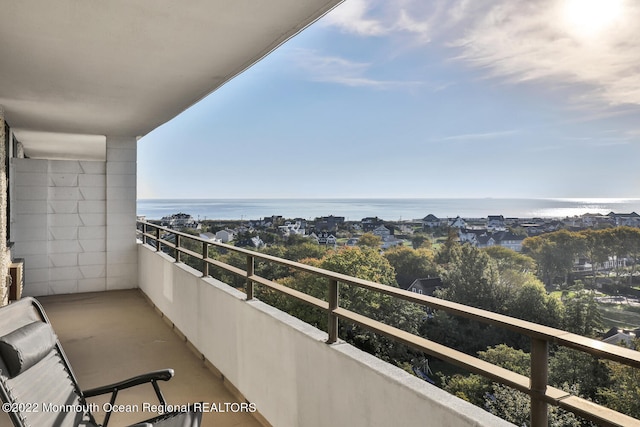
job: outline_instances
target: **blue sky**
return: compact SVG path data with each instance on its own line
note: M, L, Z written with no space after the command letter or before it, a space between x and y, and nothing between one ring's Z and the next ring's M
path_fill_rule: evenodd
M633 0L437 0L426 2L419 0L347 0L342 5L186 112L142 138L138 144L138 198L300 198L481 197L640 198L640 2Z

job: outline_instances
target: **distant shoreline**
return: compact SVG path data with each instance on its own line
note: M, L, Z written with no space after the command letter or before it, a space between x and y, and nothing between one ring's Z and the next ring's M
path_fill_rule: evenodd
M583 215L587 213L598 214L640 212L640 198L600 198L550 199L450 198L429 199L425 198L387 198L383 199L363 198L340 199L310 198L301 199L279 198L265 198L261 199L137 199L137 214L150 219L157 219L177 213L184 212L200 220L255 220L276 215L286 218L302 218L308 220L324 216L343 216L348 221L358 221L366 217L377 217L389 221L419 220L430 214L440 218L485 218L490 215L502 215L506 218L563 218Z

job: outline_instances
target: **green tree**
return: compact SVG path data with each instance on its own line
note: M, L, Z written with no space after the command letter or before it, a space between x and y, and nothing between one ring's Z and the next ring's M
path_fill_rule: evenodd
M339 283L340 307L416 334L425 312L418 306L364 288ZM344 247L337 250L328 251L322 259L308 259L300 261L316 267L390 286L396 286L395 271L388 261L377 249L368 247ZM398 365L411 359L412 355L407 348L384 337L378 336L359 326L340 321L339 328L340 337L360 348L390 362ZM323 330L327 328L327 314L323 311L314 309L294 299L267 290L260 299L268 299L269 303ZM280 279L279 283L326 301L328 297L328 278L297 271L290 276Z
M635 418L640 418L640 370L636 368L609 361L605 361L610 373L611 384L607 387L603 387L598 390L598 396L606 406ZM636 342L636 348L640 348L640 342Z
M530 426L530 399L527 395L500 384L494 382L475 374L465 376L457 374L451 377L443 377L443 388L459 397L484 408L495 415L519 426ZM493 364L525 376L530 376L530 354L509 347L505 345L499 345L477 353L479 358ZM577 427L581 425L581 421L574 415L556 407L551 407L549 413L549 425L557 427L573 426ZM565 384L561 388L576 394L576 388L570 388Z
M450 263L442 275L443 289L437 291L437 296L444 299L500 313L505 307L504 295L498 290L498 276L497 269L486 253L470 245L453 245L450 255Z
M618 227L617 232L620 236L619 238L624 242L623 246L627 256L632 260L631 267L631 273L629 276L629 286L632 286L632 279L637 270L638 259L640 258L640 229L626 226L624 227Z
M515 270L525 272L535 271L536 267L535 260L531 257L501 246L495 245L483 249L495 263L500 273L507 270Z
M491 413L516 425L526 427L530 426L530 399L526 394L512 389L506 386L496 384L493 388L492 393L485 399L485 408ZM551 406L549 410L549 427L579 427L583 425L582 420L578 419L574 414L561 409L555 406ZM570 392L570 387L566 387Z
M523 253L531 256L536 262L538 266L538 274L546 285L550 286L556 277L563 277L563 283L568 283L568 277L572 270L574 262L578 255L584 252L583 247L583 236L578 233L570 232L566 230L561 230L555 232L533 237L527 238L523 241Z
M291 245L286 247L285 258L294 261L299 261L303 259L311 258L315 258L320 259L327 253L328 249L326 246L320 245L314 242L310 242L307 238L303 241L295 245Z
M564 307L561 301L556 298L549 295L544 288L543 284L531 273L519 273L520 277L524 279L514 290L513 296L509 303L505 314L525 320L553 327L561 327L564 315ZM505 274L501 275L503 279Z
M446 235L447 237L444 243L440 246L439 250L435 253L435 259L436 263L442 266L446 266L451 260L452 253L456 248L460 246L458 234L456 229L452 228L448 228L446 231L447 233Z
M602 329L602 315L598 309L598 305L593 292L581 290L576 292L565 298L564 303L565 310L564 321L564 329L577 334L585 336L594 336L596 332Z
M604 362L589 354L579 351L564 347L560 347L550 356L549 371L549 383L556 387L560 387L564 384L573 384L578 386L580 395L589 399L594 400L598 397L598 390L609 385L609 370Z
M604 232L605 238L611 251L611 256L617 261L614 270L618 280L623 270L622 266L617 263L626 257L629 253L633 251L632 244L633 246L630 230L633 230L628 227L617 227L613 228L607 229Z
M438 275L438 268L433 259L433 253L426 249L414 249L404 246L398 246L385 251L384 256L395 270L395 277L398 284L401 288L405 289L417 279Z
M374 233L365 233L359 237L357 244L358 246L362 247L379 248L382 242L381 237L373 234Z
M604 230L598 230L588 229L580 232L584 239L584 253L591 263L592 267L592 286L595 287L597 280L597 271L598 265L607 261L611 251L608 243L612 240L607 238L607 234L611 234Z
M431 239L426 235L422 233L415 233L411 240L413 249L420 249L422 248L427 249L431 249L432 245Z

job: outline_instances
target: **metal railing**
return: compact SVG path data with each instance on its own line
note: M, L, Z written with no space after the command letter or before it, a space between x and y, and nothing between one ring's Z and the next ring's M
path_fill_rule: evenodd
M640 368L640 352L612 345L561 330L452 302L365 280L241 248L208 240L143 221L138 221L139 239L161 251L163 246L174 251L176 262L180 262L182 253L202 261L202 276L208 276L210 265L245 278L247 300L254 299L254 285L258 284L287 295L326 312L328 317L328 344L336 343L338 336L338 319L351 322L422 352L527 394L531 401L531 427L548 426L548 404L554 405L604 426L640 426L639 420L548 385L549 344L553 344L567 347L636 368ZM363 288L486 324L493 325L528 336L531 341L531 377L524 376L464 353L340 307L339 296L340 283ZM328 301L322 300L255 274L255 260L274 263L325 278L328 286ZM211 246L246 255L246 269L241 269L208 257ZM183 238L201 243L201 251L197 252L185 248L182 244ZM171 235L175 236L175 243L165 238Z

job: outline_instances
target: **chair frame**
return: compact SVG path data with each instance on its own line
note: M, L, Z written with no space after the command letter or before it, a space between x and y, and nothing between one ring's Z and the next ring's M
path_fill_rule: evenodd
M114 405L119 391L140 385L150 383L153 387L156 395L163 408L167 406L165 398L160 389L158 381L169 381L174 375L174 369L163 369L150 372L139 375L117 382L83 391L80 387L67 357L56 334L55 344L55 348L72 382L76 392L84 404L86 404L86 398L103 395L111 393L109 410L106 413L102 424L98 423L92 413L87 413L91 422L100 427L107 427L112 411ZM53 327L42 306L35 298L28 297L16 302L20 304L31 304L39 316L41 321ZM0 397L4 403L15 404L19 405L20 402L14 402L4 385L0 380ZM7 411L10 418L15 427L26 427L19 415L19 411ZM147 426L152 427L154 419L146 421L143 421L130 427L140 427ZM164 414L163 416L155 418L161 418L168 415Z

